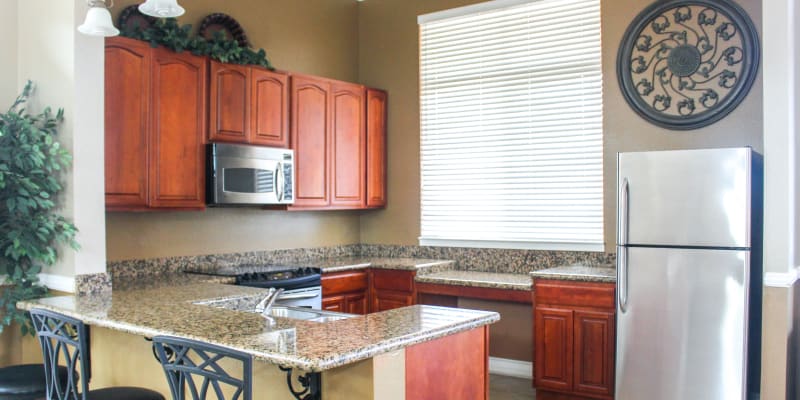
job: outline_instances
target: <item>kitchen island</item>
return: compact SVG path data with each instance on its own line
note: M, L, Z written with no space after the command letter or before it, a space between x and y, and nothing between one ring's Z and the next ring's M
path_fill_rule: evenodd
M428 306L414 306L325 322L319 322L277 317L271 321L259 314L214 306L221 303L251 302L264 296L266 290L193 280L179 284L167 277L161 276L155 281L116 285L113 291L91 296L59 296L18 303L22 309L44 308L80 319L91 327L93 387L125 384L147 386L168 395L166 381L160 366L150 351L150 343L142 339L160 335L179 336L228 347L251 354L257 362L254 374L255 399L294 399L286 383L286 373L291 374L295 390L303 389L297 380L298 375L321 378L321 399L395 399L416 398L413 393L439 394L434 398L486 399L488 325L500 319L498 313Z

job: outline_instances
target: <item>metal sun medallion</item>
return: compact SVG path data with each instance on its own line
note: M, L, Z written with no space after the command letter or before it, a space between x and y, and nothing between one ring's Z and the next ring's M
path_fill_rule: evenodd
M731 0L660 0L643 10L634 20L625 33L618 53L617 72L621 89L626 100L637 113L654 124L670 129L689 130L707 126L723 118L739 105L749 91L756 76L760 56L759 41L755 27L746 12Z

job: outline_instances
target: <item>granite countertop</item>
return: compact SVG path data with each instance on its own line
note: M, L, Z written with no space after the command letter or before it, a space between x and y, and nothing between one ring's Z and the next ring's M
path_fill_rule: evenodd
M526 274L519 274L453 270L446 270L438 272L416 276L415 280L418 282L427 283L488 288L530 291L532 286L532 282L530 276Z
M420 273L427 273L451 269L455 267L455 262L451 260L423 259L419 258L402 258L380 257L341 257L337 258L320 259L306 263L303 266L320 267L323 273L328 273L367 268L389 269L402 270L414 270Z
M616 282L616 269L611 265L596 265L598 266L579 264L564 266L534 271L530 272L530 276L534 279L549 279L592 282L601 282L612 283Z
M283 366L315 372L331 369L415 344L493 323L499 320L499 313L418 305L323 323L275 317L273 324L259 314L223 309L194 303L217 300L258 300L266 293L263 289L194 281L179 283L156 276L150 286L144 278L123 288L116 283L113 291L91 296L60 296L20 302L17 306L26 310L38 307L62 313L79 319L88 324L144 336L171 335L190 338L239 350L253 355L256 359Z

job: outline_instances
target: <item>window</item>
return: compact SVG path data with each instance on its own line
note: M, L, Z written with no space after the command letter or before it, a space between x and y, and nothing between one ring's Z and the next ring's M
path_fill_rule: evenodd
M499 0L420 16L421 160L421 245L599 251L603 250L602 87L600 21L600 0Z

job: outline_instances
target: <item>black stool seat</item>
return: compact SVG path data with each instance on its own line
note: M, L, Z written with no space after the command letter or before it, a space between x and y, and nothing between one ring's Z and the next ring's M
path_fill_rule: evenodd
M23 364L0 368L0 399L15 400L25 400L44 397L46 390L46 382L44 366L41 364ZM68 373L66 368L62 366L58 368L58 373L61 379L66 379Z
M160 393L148 389L135 387L111 387L88 391L86 398L88 400L166 400Z

